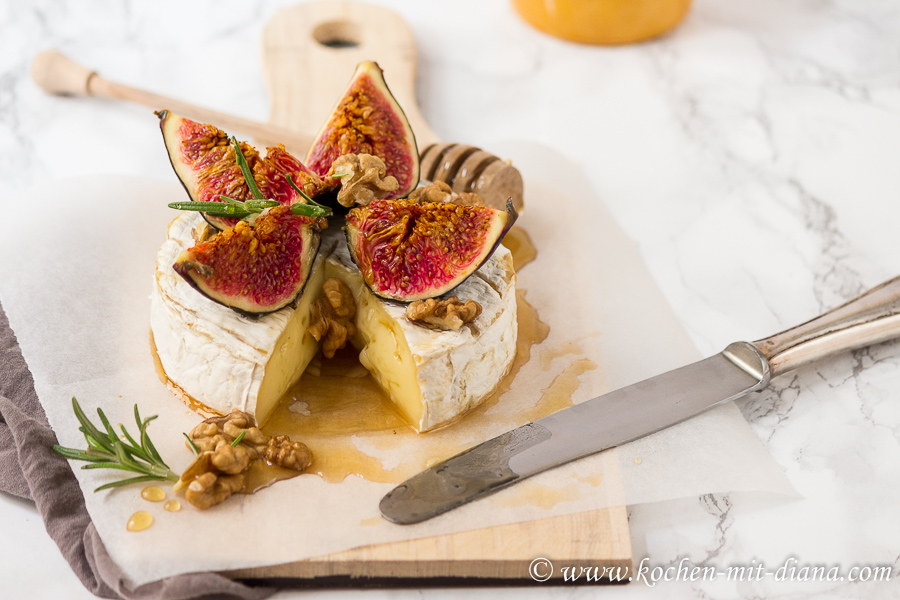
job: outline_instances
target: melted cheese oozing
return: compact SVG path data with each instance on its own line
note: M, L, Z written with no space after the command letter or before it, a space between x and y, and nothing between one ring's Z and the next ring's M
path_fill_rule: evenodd
M319 267L312 272L296 309L275 343L271 356L265 368L265 373L259 388L256 413L262 417L257 419L260 423L264 423L281 398L300 378L308 365L318 351L318 343L307 330L310 323L311 305L321 292L325 277L323 268Z
M349 267L338 260L329 259L326 269L328 277L336 277L345 283L352 291L357 308L357 336L352 342L360 351L359 360L390 398L408 422L415 425L420 423L423 415L422 396L417 377L417 368L404 333L398 323L385 308L386 302L373 294L365 284L359 271L354 267Z

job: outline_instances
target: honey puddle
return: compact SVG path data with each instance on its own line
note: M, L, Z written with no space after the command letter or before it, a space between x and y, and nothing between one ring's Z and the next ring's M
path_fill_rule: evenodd
M472 441L461 441L452 426L421 434L416 433L393 408L389 400L370 376L359 377L358 350L348 347L336 353L334 358L322 360L318 375L308 370L261 428L269 436L287 435L306 444L313 453L313 463L308 471L316 473L329 482L339 482L351 474L374 482L399 483L430 465L449 457L472 445ZM550 329L526 300L524 291L517 290L519 329L515 357L510 371L490 397L463 418L468 430L475 430L496 417L486 417L485 413L511 386L520 368L530 360L532 347L546 339ZM377 454L399 448L407 450L398 464L389 465L361 450L360 446L379 450ZM543 416L555 410L559 403L555 393L550 393L528 414ZM569 395L571 374L568 369L556 379L564 378L560 385L552 388ZM510 427L526 423L527 419L510 424Z
M239 492L243 494L252 494L259 490L270 486L279 481L292 478L302 474L299 471L269 464L262 460L255 460L250 463L249 467L245 472L245 479L242 487Z

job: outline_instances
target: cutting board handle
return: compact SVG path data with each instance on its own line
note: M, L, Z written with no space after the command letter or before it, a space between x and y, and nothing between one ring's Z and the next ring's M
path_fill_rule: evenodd
M340 98L358 64L366 60L376 61L384 72L387 84L404 111L416 136L420 151L438 140L420 113L415 94L415 80L417 56L415 39L408 25L399 15L385 8L362 3L329 1L297 5L284 9L271 18L263 33L263 71L272 106L270 121L283 126L290 125L309 135L315 135L331 113L336 100Z
M900 276L881 284L844 304L805 323L762 340L753 343L768 361L773 377L832 355L900 337Z

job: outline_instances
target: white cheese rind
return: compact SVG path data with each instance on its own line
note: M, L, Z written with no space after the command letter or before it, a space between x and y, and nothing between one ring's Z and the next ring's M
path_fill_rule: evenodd
M509 369L515 356L517 335L515 278L510 251L501 246L481 269L447 294L465 300L472 299L480 303L483 311L476 320L456 331L435 331L408 321L405 317L406 305L378 298L366 288L345 244L338 243L326 266L326 276L359 281L345 281L354 292L358 306L365 302L377 301L405 341L413 361L422 410L412 425L420 432L438 427L469 411L489 396ZM361 360L368 369L366 357L367 347L361 347ZM363 314L357 316L357 329L364 330ZM373 374L382 387L386 387L377 374Z
M517 332L515 279L510 252L501 246L481 269L449 294L481 303L483 313L472 323L456 331L433 331L405 320L406 305L377 298L364 285L340 232L326 232L309 281L297 305L257 318L244 316L203 296L170 268L181 251L195 245L191 231L204 223L197 213L187 213L174 220L169 228L169 238L159 249L154 289L151 299L151 327L160 361L169 379L193 399L223 413L235 408L248 411L262 421L286 389L297 381L318 348L307 330L310 303L320 296L324 278L337 276L352 288L358 306L357 323L360 333L354 341L361 353L361 360L419 432L443 425L478 405L489 395L512 366ZM417 401L420 406L404 409L402 405Z
M270 398L272 394L282 395L298 379L318 348L315 341L307 332L309 303L321 290L324 256L318 256L296 309L292 306L257 318L245 316L202 295L173 270L172 266L180 252L194 245L192 230L205 224L198 213L186 213L175 219L169 226L167 239L158 252L151 306L150 324L159 360L169 380L198 402L225 414L235 407L255 415L263 423L278 398ZM267 373L274 367L283 372L284 358L294 365L289 372L279 373L279 381L267 381L265 387L275 390L260 398L260 389ZM272 358L281 355L273 364Z

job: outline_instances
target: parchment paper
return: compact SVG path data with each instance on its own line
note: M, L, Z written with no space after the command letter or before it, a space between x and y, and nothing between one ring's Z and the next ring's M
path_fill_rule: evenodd
M189 506L174 514L140 498L140 486L95 494L91 491L114 476L76 468L90 514L111 556L137 585L175 574L279 564L369 544L436 535L629 503L648 502L713 492L748 490L791 494L792 489L734 406L727 405L659 434L542 474L518 486L416 526L397 526L378 519L378 500L394 486L350 478L332 485L315 476L301 476L251 496L241 496L205 512ZM175 472L191 462L180 435L200 421L160 384L148 350L149 298L156 251L174 214L165 204L185 197L179 183L110 176L45 182L23 196L33 200L27 209L5 206L0 231L0 297L34 378L36 390L61 445L84 447L69 401L75 395L90 414L101 405L113 423L133 424L132 407L136 401L144 415L159 414L149 433ZM507 152L526 176L526 211L519 223L530 233L539 251L538 259L520 272L519 285L552 331L492 411L528 410L559 377L574 376L571 365L585 358L597 367L579 371L575 403L700 358L648 275L635 248L586 189L580 174L559 157L530 144L515 144ZM153 513L156 524L142 533L129 533L124 527L130 515L140 509ZM385 461L415 449L381 449ZM465 420L456 426L465 437ZM505 419L498 417L499 434Z

